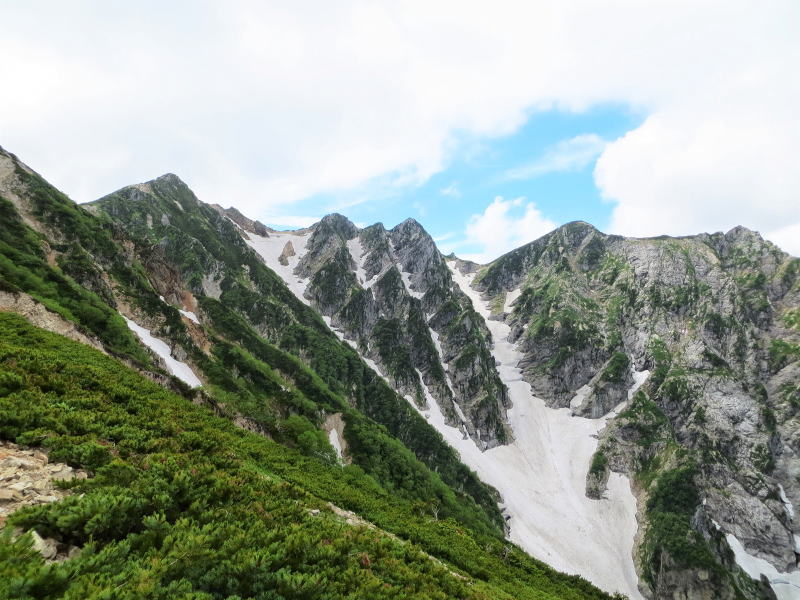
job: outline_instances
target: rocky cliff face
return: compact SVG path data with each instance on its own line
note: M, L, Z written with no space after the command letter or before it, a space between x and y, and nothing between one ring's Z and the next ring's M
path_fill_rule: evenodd
M498 376L491 353L491 335L467 298L454 283L443 258L430 237L416 221L410 219L387 231L380 223L360 230L342 215L329 215L313 227L292 274L308 282L303 295L343 336L357 347L362 355L375 362L394 387L422 408L432 400L439 404L449 424L460 428L486 449L510 440L505 417L508 400L505 386Z
M644 526L639 551L640 572L656 597L711 597L700 589L710 588L717 597L761 594L715 568L726 561L728 543L715 541L721 532L734 535L749 553L784 571L797 568L793 503L800 499L798 451L799 368L800 262L744 227L724 233L681 238L630 239L603 234L581 222L567 225L498 259L476 275L476 286L495 303L498 318L509 324L523 354L524 376L536 393L554 407L570 406L575 414L598 418L624 402L633 371L651 371L646 384L605 431L587 486L597 496L606 468L636 476ZM660 502L667 480L690 496L685 506ZM573 400L584 385L590 391Z

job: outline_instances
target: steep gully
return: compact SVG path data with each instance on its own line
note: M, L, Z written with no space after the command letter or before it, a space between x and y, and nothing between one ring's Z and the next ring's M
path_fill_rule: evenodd
M522 354L507 340L511 329L502 322L489 319L489 306L471 286L473 275L463 275L448 261L454 279L486 321L494 339L493 353L501 376L509 389L513 404L507 415L515 437L514 442L483 451L460 429L447 425L439 405L422 382L428 405L421 411L429 421L460 454L463 462L476 471L482 480L496 488L504 498L502 504L510 529L510 539L535 557L564 572L579 574L609 592L622 592L632 598L641 598L632 553L636 528L636 502L625 476L611 473L606 497L598 501L585 496L585 478L598 443L596 437L612 414L598 420L572 416L570 409L551 409L533 395L517 366ZM303 253L308 233L270 232L269 238L250 233L245 234L248 243L303 301L304 283L292 272ZM296 255L279 260L287 242L291 242ZM630 394L646 379L648 372L634 373L636 384Z

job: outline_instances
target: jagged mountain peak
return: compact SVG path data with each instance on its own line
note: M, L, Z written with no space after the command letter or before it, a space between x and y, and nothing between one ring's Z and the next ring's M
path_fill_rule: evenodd
M318 223L313 226L316 235L324 235L329 232L337 234L346 240L352 239L358 235L358 228L346 217L338 213L331 213L322 218Z
M159 182L168 183L176 185L182 185L186 186L186 183L177 175L173 173L169 172L155 178L150 182Z
M179 190L188 192L194 195L188 185L177 175L173 173L166 173L155 178L142 183L125 186L119 191L131 188L135 188L152 193L155 191L161 193L172 190Z
M392 232L415 233L423 233L427 234L427 232L424 228L418 221L413 218L409 217L391 229Z

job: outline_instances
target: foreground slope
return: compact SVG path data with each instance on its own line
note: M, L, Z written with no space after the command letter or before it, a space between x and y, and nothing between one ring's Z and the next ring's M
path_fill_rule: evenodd
M87 470L91 477L68 484L74 494L62 500L17 511L0 534L0 597L7 598L407 598L429 599L462 598L604 598L603 594L580 579L562 576L494 537L480 536L450 520L441 522L418 516L411 505L386 493L360 470L327 464L240 428L154 383L97 350L34 327L19 316L0 311L0 438L48 450L50 459ZM31 545L31 536L12 537L15 526L80 549L63 562L46 561ZM363 521L345 509L354 510L374 524Z

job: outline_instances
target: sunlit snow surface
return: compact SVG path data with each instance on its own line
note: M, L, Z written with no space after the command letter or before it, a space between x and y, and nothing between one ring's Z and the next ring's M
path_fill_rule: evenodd
M269 267L279 275L294 294L306 304L310 304L304 295L309 281L298 277L293 272L301 258L305 253L306 245L311 233L306 231L302 233L290 232L270 232L269 237L264 237L248 232L245 241L250 246L261 256ZM286 266L280 263L279 258L287 242L291 242L296 255L288 257Z
M366 256L359 238L359 236L347 241L347 248L356 266L356 275L358 283L363 286L366 282L366 271L364 267L364 264Z
M338 458L341 459L343 458L343 454L341 440L340 442L338 431L334 428L332 428L328 435L329 441L331 445L334 449Z
M522 292L522 287L520 287L507 293L505 298L504 305L504 312L509 314L512 310L512 306L514 302L518 299Z
M780 572L771 564L765 560L749 554L740 541L733 534L727 533L726 539L734 553L737 564L753 579L759 580L762 574L766 576L778 600L800 600L800 569L789 573ZM783 487L779 485L780 498L790 519L794 519L795 511L794 507L786 495ZM795 537L795 546L798 547L798 541ZM718 523L714 522L717 528L721 529Z
M598 441L594 436L604 428L607 419L589 419L571 416L571 409L551 409L532 394L529 384L523 381L517 365L522 356L507 339L511 328L504 323L488 319L489 307L470 286L474 275L463 275L448 262L455 281L472 300L476 310L483 315L494 339L493 354L499 363L498 370L509 391L513 406L507 414L515 439L513 443L481 452L470 438L464 440L461 431L446 425L438 405L429 398L428 419L460 453L463 462L475 470L483 481L495 487L502 494L505 513L509 516L510 538L535 557L562 571L579 574L604 590L625 593L631 598L640 598L632 555L636 528L636 503L626 476L611 473L603 500L592 500L585 496L585 479ZM636 373L636 387L642 384L648 373Z
M150 331L140 326L131 320L123 316L129 328L139 337L141 341L163 359L169 372L183 381L192 387L199 387L203 384L188 365L182 362L177 360L171 356L171 351L168 345L160 339L153 337Z
M727 534L726 539L734 553L737 564L752 578L758 580L763 573L766 577L779 600L795 600L800 599L800 570L789 573L781 573L767 561L749 554L744 547L733 534Z
M463 276L449 264L456 281L472 300L476 310L483 315L495 341L494 353L500 375L509 388L513 406L507 413L516 441L484 452L459 429L446 425L441 409L420 377L428 408L421 411L429 421L461 455L462 461L476 471L482 480L498 489L504 498L501 507L509 518L510 538L535 557L562 571L579 574L605 590L624 593L632 599L640 599L632 556L633 541L636 530L636 504L626 477L611 473L604 500L591 500L585 496L585 480L598 440L594 437L605 425L606 419L594 420L571 416L570 409L551 409L532 395L530 386L522 380L517 364L522 356L508 340L509 327L502 322L489 320L489 308L469 286L474 275ZM298 298L308 303L304 296L308 283L292 273L305 249L310 232L299 234L272 233L266 238L249 233L247 242L286 283ZM356 237L346 244L355 264L357 280L367 289L379 279L383 273L366 280L364 249ZM287 267L277 260L288 240L292 242L296 255L289 258ZM520 290L507 294L504 309L509 311ZM365 358L365 362L375 371L384 376L376 363ZM409 277L401 271L403 282L412 294ZM438 336L431 332L441 358L442 354ZM636 375L637 385L642 384L647 372ZM420 410L410 396L406 398L415 409Z
M180 314L184 316L194 322L198 324L200 324L200 322L196 314L190 311L186 311L181 309L178 309Z

